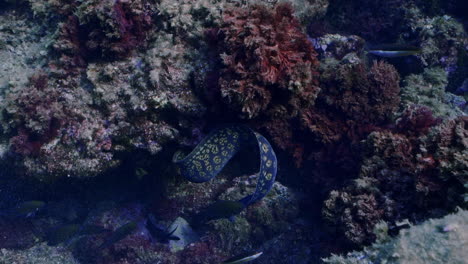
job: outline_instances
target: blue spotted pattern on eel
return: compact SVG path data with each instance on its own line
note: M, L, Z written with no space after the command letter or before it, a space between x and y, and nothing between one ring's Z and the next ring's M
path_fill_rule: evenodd
M260 168L256 188L254 193L239 200L246 207L262 199L272 188L277 172L277 159L274 151L266 138L249 128L241 125L233 125L220 128L213 131L199 143L191 153L184 157L179 152L174 155L173 161L178 167L181 174L191 182L199 183L208 181L215 177L235 154L242 148L256 141L259 147L260 161Z

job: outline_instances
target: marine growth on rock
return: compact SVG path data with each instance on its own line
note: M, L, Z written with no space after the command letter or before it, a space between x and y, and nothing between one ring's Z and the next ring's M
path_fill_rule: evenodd
M217 264L234 256L255 256L258 264L295 263L428 262L463 262L467 257L464 249L468 187L468 70L467 5L464 0L372 0L17 0L0 0L0 263ZM193 149L192 153L178 160L173 154Z

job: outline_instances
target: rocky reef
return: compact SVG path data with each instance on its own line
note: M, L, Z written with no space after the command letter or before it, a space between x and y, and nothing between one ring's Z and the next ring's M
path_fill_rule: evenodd
M218 74L218 87L220 96L231 111L242 118L252 120L253 124L269 133L275 142L280 148L291 152L300 159L300 147L294 139L295 133L292 124L300 118L302 112L313 105L319 91L318 82L318 62L316 58L316 54L305 35L300 28L299 21L294 18L292 8L286 4L280 4L272 12L261 6L255 6L249 11L242 9L234 9L225 15L223 25L217 34L221 37L216 45L223 65L222 69Z
M39 244L24 251L1 249L0 252L0 261L4 263L40 263L75 264L80 263L72 257L70 253L61 252L60 249L48 246L44 243L45 244Z
M102 1L36 0L12 1L0 0L0 199L0 263L218 263L245 252L263 252L256 263L331 263L424 262L428 257L422 253L437 239L433 260L463 259L464 255L457 251L464 238L468 188L468 21L465 1L273 0L106 0ZM237 201L256 191L258 154L251 148L235 156L217 177L206 183L192 183L180 175L171 160L176 150L191 151L213 128L232 123L247 125L270 141L278 159L277 181L263 199L244 209L234 217L200 222L198 216L215 201ZM371 52L374 46L394 42L392 53L382 54ZM413 47L411 55L399 56L405 47ZM409 244L417 255L404 249ZM413 242L421 237L425 243Z
M4 120L3 133L10 136L9 145L15 160L26 174L42 177L61 176L87 177L96 175L120 164L119 153L129 153L130 149L146 150L151 155L158 153L164 144L178 137L177 120L165 120L163 112L182 111L186 117L196 119L202 115L204 108L188 87L190 69L186 69L181 60L178 66L168 61L176 61L184 56L185 49L182 43L179 49L171 49L169 53L167 47L173 41L162 33L155 41L157 48L149 48L137 56L136 51L142 44L142 40L150 37L151 11L142 3L95 3L87 2L75 7L80 11L72 15L68 4L60 8L55 1L41 3L44 7L32 2L32 8L38 16L51 17L63 17L64 22L59 24L49 51L48 64L33 74L27 82L12 86L6 92L1 106ZM111 61L103 62L93 61L97 58L114 57ZM96 23L102 27L90 29ZM131 52L136 52L132 58L127 58ZM148 14L146 18L139 13ZM102 23L94 19L102 19Z
M467 236L466 232L467 220L467 211L460 211L456 213L448 215L440 219L431 219L417 226L413 226L408 229L403 230L394 238L389 236L387 232L388 228L385 224L379 225L375 233L379 235L378 241L360 252L355 252L349 253L345 256L335 256L325 259L325 263L345 264L346 263L359 263L363 261L367 263L377 263L381 261L388 263L426 263L428 259L436 263L448 262L461 263L467 258L466 252L462 249L467 246L465 242Z
M424 105L431 108L435 116L439 116L453 118L457 116L465 115L463 111L466 107L466 102L464 98L444 91L448 84L447 75L445 71L441 68L438 67L434 68L426 68L422 74L412 74L408 76L403 80L404 86L404 90L401 95L402 99L402 107L406 107L413 104Z
M384 221L394 224L405 219L417 222L430 216L434 217L453 210L455 205L464 205L465 187L466 179L460 179L458 175L466 175L466 160L461 156L466 156L466 147L463 139L459 141L456 130L457 123L464 127L466 126L466 118L451 120L434 127L429 131L427 136L423 136L424 130L410 135L401 133L383 132L374 132L369 135L363 147L365 153L358 178L343 189L331 191L322 212L326 220L330 222L330 227L351 243L358 244L368 243L374 240L373 229L378 222ZM447 140L461 145L457 153L460 157L451 156L443 145ZM428 109L410 109L411 113L426 111ZM463 132L461 136L466 139L466 128ZM461 172L457 169L455 164L460 164ZM450 170L444 170L443 166L449 166ZM436 122L433 118L430 122ZM440 155L435 153L445 153Z

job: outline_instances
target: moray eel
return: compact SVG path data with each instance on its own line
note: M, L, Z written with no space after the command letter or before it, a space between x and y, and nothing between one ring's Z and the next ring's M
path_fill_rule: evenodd
M173 161L179 169L181 174L191 182L200 183L208 181L215 177L223 168L232 157L241 149L246 147L258 145L260 156L260 168L256 188L254 193L245 197L238 201L244 205L244 208L260 200L269 192L273 185L277 172L277 159L275 153L267 139L245 126L241 125L232 125L216 129L213 131L199 143L191 153L184 157L178 151L174 156Z

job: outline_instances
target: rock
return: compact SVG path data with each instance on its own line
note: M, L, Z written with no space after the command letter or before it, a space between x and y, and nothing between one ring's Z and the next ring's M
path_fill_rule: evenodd
M340 60L345 56L350 53L360 53L363 51L365 40L358 36L354 35L327 34L321 37L317 38L310 39L313 45L318 54L320 59L333 58Z
M441 219L432 219L425 222L420 225L401 230L398 236L393 238L384 234L381 240L359 252L352 252L344 256L333 255L323 261L326 263L337 264L366 263L412 263L416 264L423 263L465 263L468 257L466 249L467 244L468 232L466 232L468 225L468 212L462 210L457 213L448 215Z
M431 109L436 117L444 117L453 118L465 115L463 111L466 103L464 97L457 97L445 91L448 83L448 76L444 69L439 67L434 67L430 68L426 68L422 74L412 74L408 76L403 80L403 84L401 96L402 100L401 108L405 108L410 105L414 104L427 106Z
M0 249L0 263L24 263L47 264L78 264L78 261L73 258L71 252L65 250L61 250L56 247L50 247L45 244L47 243L42 243L30 248L26 250L14 250Z
M173 235L178 237L181 239L179 240L171 240L169 243L170 250L174 253L182 250L187 246L192 243L196 242L199 238L198 234L191 228L189 224L184 218L180 217L178 217L171 225L169 228L171 231L177 228L173 234Z

